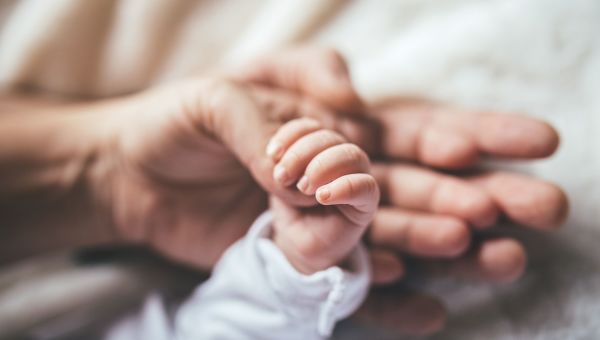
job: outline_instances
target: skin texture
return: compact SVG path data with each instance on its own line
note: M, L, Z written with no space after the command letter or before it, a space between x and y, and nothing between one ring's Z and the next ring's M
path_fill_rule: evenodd
M282 186L296 185L297 189L304 194L315 197L318 204L312 207L295 207L274 196L271 199L271 208L274 218L274 234L273 239L294 267L305 274L310 274L342 263L359 241L367 227L371 222L378 205L380 194L376 181L369 173L370 167L368 156L354 144L346 143L345 139L331 130L318 129L318 124L312 119L300 118L286 123L274 134L267 147L267 153L276 164L274 171L274 179Z
M484 158L535 159L551 155L558 146L558 134L544 122L518 115L467 111L432 103L400 99L374 107L366 107L355 93L344 61L334 50L302 47L267 56L220 77L191 79L118 99L72 104L30 102L32 97L1 101L0 130L0 218L7 245L27 242L32 230L46 235L37 248L65 247L102 242L136 242L150 245L165 255L200 268L210 268L228 245L235 241L267 206L269 193L295 208L315 206L317 185L309 185L305 194L293 186L281 184L274 175L275 163L266 151L268 142L283 124L298 117L311 117L328 130L338 131L326 145L339 146L342 137L366 151L373 160L373 173L382 193L382 202L365 237L370 249L376 283L392 283L405 275L404 255L443 259L445 274L501 282L516 280L525 269L525 247L513 238L497 236L476 242L472 240L472 228L491 228L498 218L507 218L529 229L550 230L563 223L568 207L566 196L556 185L532 177L505 172L476 172L478 161ZM377 289L357 315L368 321L391 326L408 333L430 333L442 327L445 317L443 306L435 299L399 289ZM292 179L303 172L290 168ZM307 128L302 138L318 131ZM22 230L23 239L10 239ZM59 235L78 235L67 241ZM78 218L66 219L77 211Z

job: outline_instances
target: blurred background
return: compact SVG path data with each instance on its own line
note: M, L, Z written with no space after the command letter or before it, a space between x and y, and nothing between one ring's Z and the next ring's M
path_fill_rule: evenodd
M55 0L51 2L0 0L0 86L4 88L24 87L67 97L98 98L123 94L218 67L227 67L283 46L303 42L335 46L348 58L353 78L361 95L372 104L397 96L427 98L476 109L526 113L552 122L562 136L562 147L552 159L523 164L515 162L494 165L531 173L560 184L570 196L572 211L563 231L534 237L508 225L504 228L529 242L531 259L525 277L512 285L494 286L440 278L405 283L440 296L450 310L447 328L430 339L600 339L600 175L600 33L600 1L594 0L354 0L189 1L139 0ZM104 325L138 307L146 293L155 289L176 300L187 293L202 277L192 271L169 264L144 250L118 249L95 249L75 253L55 253L0 267L0 339L92 339ZM345 322L335 335L338 339L397 338L391 334Z

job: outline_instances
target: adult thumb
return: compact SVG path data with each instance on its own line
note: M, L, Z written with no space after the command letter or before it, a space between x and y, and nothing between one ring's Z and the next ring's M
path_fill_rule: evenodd
M296 47L262 57L244 66L232 76L238 79L297 92L303 95L313 98L330 107L348 113L362 112L364 106L352 84L350 73L345 60L339 52L332 48L320 47Z
M282 186L273 179L273 170L275 165L271 158L267 156L266 147L268 142L282 122L272 117L260 107L252 95L249 88L243 84L228 80L216 78L206 78L193 81L187 85L185 109L197 129L207 132L223 143L235 155L242 165L248 169L257 183L266 191L277 196L291 204L302 206L314 205L316 200L297 191Z

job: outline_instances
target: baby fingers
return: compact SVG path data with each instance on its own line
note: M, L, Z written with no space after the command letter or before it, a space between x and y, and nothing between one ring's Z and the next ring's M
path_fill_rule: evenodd
M317 155L312 159L306 168L304 175L297 184L298 189L302 192L308 195L314 194L318 188L339 178L345 175L353 174L368 173L370 168L370 163L367 155L358 146L349 143L345 143L330 147Z
M371 175L362 173L354 173L340 177L329 183L318 188L316 192L316 198L318 202L324 205L341 205L340 209L346 216L350 220L358 225L365 226L371 221L378 205L380 195L378 186L376 180Z
M291 121L281 126L270 140L267 146L266 151L267 155L274 161L278 162L285 151L300 138L310 133L321 129L321 124L316 120L309 118L300 118Z
M346 139L335 131L321 129L317 121L305 118L301 118L288 122L279 129L272 138L267 147L266 153L276 164L273 170L273 176L276 182L283 186L289 186L296 183L299 190L308 195L313 195L318 187L331 181L336 178L349 173L366 172L370 169L367 155L359 148L352 144L346 143Z
M274 179L284 186L290 185L298 181L305 171L307 167L315 157L329 148L345 142L344 138L340 135L332 131L326 130L318 130L302 137L289 147L283 155L280 161L274 169Z

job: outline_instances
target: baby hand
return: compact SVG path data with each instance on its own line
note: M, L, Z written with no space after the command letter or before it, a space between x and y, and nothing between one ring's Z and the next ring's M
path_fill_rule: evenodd
M267 153L275 163L273 177L278 184L286 187L295 184L299 191L310 196L314 195L318 204L310 208L293 206L274 196L270 200L271 208L274 218L274 230L273 241L283 252L294 267L301 272L309 274L341 263L358 243L363 233L372 220L379 202L379 188L374 178L368 173L370 165L368 157L358 146L346 142L345 138L333 131L322 129L317 121L305 118L289 121L277 131L268 144Z

